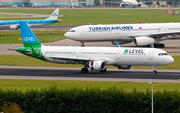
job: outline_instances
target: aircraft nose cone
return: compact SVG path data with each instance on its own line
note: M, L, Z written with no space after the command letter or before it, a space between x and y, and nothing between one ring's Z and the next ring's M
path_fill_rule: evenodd
M70 32L66 32L64 35L65 37L73 40L77 40L76 39L74 35L76 34Z
M169 63L173 63L174 62L174 58L172 57L169 58Z
M69 36L67 31L64 35L66 38L70 38L67 36Z

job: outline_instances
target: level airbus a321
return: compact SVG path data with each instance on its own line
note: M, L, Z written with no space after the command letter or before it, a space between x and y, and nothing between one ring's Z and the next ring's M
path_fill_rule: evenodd
M160 41L167 40L171 40L180 39L180 23L168 23L144 24L138 23L140 24L119 24L99 25L86 25L75 27L69 30L64 36L68 38L73 40L80 41L84 44L84 42L88 42L105 41L111 41L114 45L116 41L120 44L124 44L134 42L135 45L138 46L151 46L151 44L153 44L155 48L163 48L166 46L165 45L160 43Z
M65 64L81 64L85 66L81 70L82 73L86 73L88 72L88 68L95 71L106 72L106 67L107 65L111 65L115 66L120 69L131 69L132 65L136 65L153 66L153 73L158 73L155 69L156 66L166 65L170 64L175 60L169 55L168 55L166 51L160 49L152 48L145 48L113 47L88 47L66 46L46 46L40 43L29 27L25 22L19 22L20 24L21 33L24 47L19 48L18 47L16 51L25 55L33 57L42 60L50 62Z

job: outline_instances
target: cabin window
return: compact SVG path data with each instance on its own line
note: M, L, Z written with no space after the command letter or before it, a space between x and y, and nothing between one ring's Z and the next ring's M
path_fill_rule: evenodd
M168 53L160 53L157 55L162 56L168 55Z
M75 30L70 30L67 32L75 32Z

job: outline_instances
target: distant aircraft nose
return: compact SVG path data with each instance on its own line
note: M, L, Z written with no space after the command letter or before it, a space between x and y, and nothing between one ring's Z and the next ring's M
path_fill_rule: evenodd
M78 38L76 36L74 32L66 32L64 35L65 37L73 40L77 40Z

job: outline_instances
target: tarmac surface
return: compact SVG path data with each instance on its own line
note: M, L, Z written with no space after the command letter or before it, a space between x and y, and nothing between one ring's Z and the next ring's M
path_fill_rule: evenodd
M0 79L34 79L39 80L37 79L46 80L78 80L97 81L122 81L141 82L171 82L180 83L180 70L164 70L160 69L156 70L159 72L157 74L153 74L152 71L152 69L138 69L124 70L120 70L116 68L108 68L106 72L90 71L89 69L89 73L84 74L80 72L81 68L79 67L39 67L11 66L0 66Z

